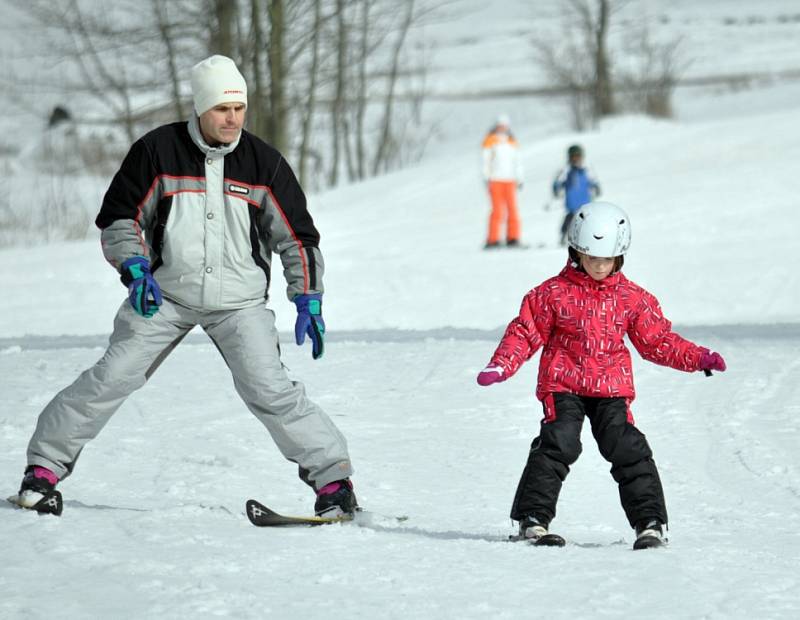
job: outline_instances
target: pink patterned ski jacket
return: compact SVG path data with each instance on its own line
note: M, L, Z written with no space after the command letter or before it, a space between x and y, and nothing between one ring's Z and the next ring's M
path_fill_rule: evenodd
M505 375L510 377L543 346L535 395L542 401L551 393L564 392L591 397L621 397L633 400L635 393L630 353L624 342L626 334L644 359L687 372L697 371L703 349L672 331L670 322L663 315L656 298L618 272L598 282L569 263L558 275L547 280L525 295L518 316L510 322L490 362L503 368Z

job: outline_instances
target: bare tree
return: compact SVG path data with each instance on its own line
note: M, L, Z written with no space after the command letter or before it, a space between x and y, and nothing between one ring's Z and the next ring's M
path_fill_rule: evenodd
M347 64L349 37L349 29L347 24L345 11L346 5L345 0L336 0L336 29L335 40L336 62L334 92L330 110L331 146L332 150L328 183L333 187L338 183L342 144L341 129L348 77Z
M624 63L617 63L613 68L607 42L613 13L628 3L623 0L569 0L568 9L563 18L562 35L557 41L533 41L536 59L556 86L568 94L573 127L582 130L602 117L627 109L655 116L672 116L671 97L680 72L687 66L680 54L680 37L659 43L653 40L648 24L644 23L638 28L627 28Z
M414 0L406 0L406 8L391 56L391 66L387 78L386 92L384 98L384 110L380 125L380 134L377 151L372 164L372 174L375 175L387 168L387 162L392 146L392 130L393 110L398 77L401 54L405 40L414 17Z
M286 29L284 0L270 0L269 5L270 36L268 57L270 81L270 115L268 124L270 141L281 151L285 151L287 147L286 136L288 122L286 100L286 84L287 68L285 60L285 33Z
M399 153L408 145L405 140L409 124L420 121L419 111L424 97L421 90L414 91L412 84L427 71L424 65L407 63L408 32L441 4L430 2L425 6L414 0L398 3L385 0L351 0L339 5L345 12L337 11L336 62L333 72L331 131L335 169L332 179L344 169L349 180L358 180L384 172L403 160ZM397 93L403 84L403 97Z
M165 49L169 80L171 86L172 96L172 101L177 118L181 119L186 118L182 97L180 85L181 81L178 69L178 64L177 51L173 33L174 24L169 21L167 13L168 9L165 0L151 0L152 6L161 40Z
M135 138L135 130L132 99L133 87L128 77L129 71L119 49L102 49L102 35L112 29L105 21L105 15L96 16L84 13L76 0L71 0L66 8L59 15L73 46L72 56L75 60L83 82L90 92L105 102L122 122L130 141Z
M565 29L560 46L548 41L533 40L537 63L543 67L548 78L567 94L572 126L579 131L586 129L587 125L592 122L593 108L587 86L593 81L594 73L590 56L586 49L577 42L572 32Z
M18 9L34 20L32 26L46 32L49 45L41 54L43 64L58 62L60 70L48 80L46 66L37 77L39 84L51 83L71 101L76 100L83 113L78 122L121 126L128 140L133 141L142 130L142 124L152 127L153 119L145 120L157 109L170 109L170 117L186 118L185 97L182 93L183 73L187 56L196 56L198 27L184 10L188 0L148 0L150 11L142 11L142 3L134 0L119 0L109 7L94 0L70 0L54 3L43 0L32 0Z
M249 67L250 79L248 91L248 129L258 136L265 137L268 132L268 126L270 114L267 83L263 76L263 69L267 63L266 57L267 43L264 26L262 22L265 12L262 5L262 0L250 0L250 37L243 43L245 60L245 64Z
M390 0L143 0L60 0L31 0L16 7L47 35L49 49L42 51L42 65L61 63L56 80L35 72L31 81L78 101L76 123L123 128L125 146L156 124L192 115L188 70L203 56L217 52L234 58L249 82L248 129L288 155L298 157L301 179L308 177L312 163L328 185L336 185L344 174L351 181L385 171L411 153L405 142L409 130L419 121L424 94L410 86L423 69L406 64L408 34L424 13L453 0L408 0L399 4ZM14 67L2 67L8 81ZM117 164L117 151L108 150L110 158Z
M208 46L209 52L219 54L230 57L236 57L235 35L238 11L238 5L237 0L211 0L211 6L213 19L211 25L211 34Z
M587 31L593 33L594 44L593 49L595 61L595 78L593 86L593 101L595 108L595 118L612 115L615 111L610 64L607 49L607 36L609 28L609 0L598 0L597 13L594 21L590 12L586 10L586 4L581 8L584 27ZM581 3L576 0L572 0L577 8L581 7Z
M317 86L319 75L321 34L322 30L322 0L314 0L314 12L311 41L311 56L308 71L308 85L306 91L306 100L302 111L301 128L301 139L299 149L299 159L298 176L301 183L305 184L308 174L308 163L312 128L317 100Z
M672 117L672 95L680 74L688 67L689 63L685 61L681 52L682 39L679 35L662 42L654 41L648 25L644 24L629 37L629 43L625 48L632 60L630 68L619 71L620 93L625 99L625 108L633 111L642 112L651 116L667 118Z
M377 27L376 20L372 20L376 0L361 0L354 4L354 13L358 13L354 20L351 38L355 39L349 49L350 60L348 64L352 69L346 76L348 93L353 93L347 100L340 117L344 138L342 139L349 180L360 180L367 177L366 113L370 103L368 93L370 74L370 61L373 53L380 45L377 41L383 41L386 35L385 28Z
M581 131L587 124L615 112L614 93L612 78L612 69L607 44L612 8L610 0L569 0L562 24L562 37L557 41L537 40L533 42L537 60L552 80L569 94L574 126Z
M355 113L355 146L357 167L356 172L358 180L365 178L366 168L365 122L367 103L367 60L371 53L370 38L370 10L372 3L368 0L363 1L359 48L360 60L358 64L357 85L357 101Z

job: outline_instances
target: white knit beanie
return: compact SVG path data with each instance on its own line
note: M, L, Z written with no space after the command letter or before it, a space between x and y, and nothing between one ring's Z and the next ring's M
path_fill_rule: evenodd
M191 69L191 83L195 110L198 116L221 103L238 102L247 104L247 88L245 80L232 59L221 55L214 55L198 63Z

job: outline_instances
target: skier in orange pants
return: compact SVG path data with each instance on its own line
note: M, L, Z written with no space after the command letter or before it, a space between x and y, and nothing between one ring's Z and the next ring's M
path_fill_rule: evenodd
M521 189L523 184L522 167L519 156L518 145L510 130L510 121L507 115L500 115L494 127L489 132L482 143L483 165L483 176L488 188L491 200L491 212L489 222L489 229L485 249L500 248L503 225L506 225L505 241L507 247L520 247L521 225L517 204L517 188Z

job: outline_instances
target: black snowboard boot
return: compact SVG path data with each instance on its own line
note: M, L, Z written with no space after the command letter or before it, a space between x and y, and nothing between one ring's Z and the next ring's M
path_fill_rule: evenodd
M324 486L317 493L317 497L314 508L316 516L325 517L336 517L345 514L353 514L358 508L356 497L353 490L352 482L348 479L344 479Z

